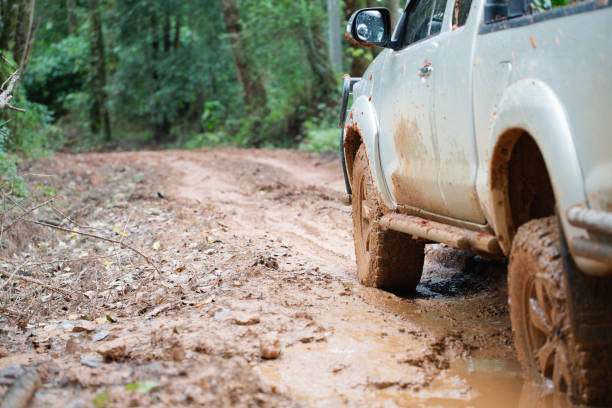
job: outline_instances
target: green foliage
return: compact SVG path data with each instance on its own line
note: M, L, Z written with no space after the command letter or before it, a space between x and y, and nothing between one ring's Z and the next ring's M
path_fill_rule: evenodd
M10 133L10 129L6 126L6 122L0 124L0 189L17 195L25 195L25 187L23 179L17 174L17 165L19 162L18 156L8 153L6 147L6 142Z
M341 131L338 127L333 127L331 128L319 128L307 129L307 134L305 139L300 143L299 148L301 150L320 152L337 152L339 148L339 142Z
M11 119L8 126L11 130L5 144L7 151L18 152L25 157L30 158L34 158L43 156L54 150L60 148L63 144L63 137L61 131L57 126L53 124L54 118L52 112L44 105L28 101L24 96L22 92L18 91L15 97L15 105L25 109L26 113L11 113Z
M74 101L71 95L82 92L85 86L88 68L86 59L89 52L88 39L82 35L71 35L58 42L51 44L32 57L28 67L27 74L24 78L23 82L28 100L46 105L59 116L74 107Z
M533 0L533 5L537 10L541 12L557 7L565 6L569 4L568 0Z
M23 113L8 110L0 111L0 184L4 187L14 191L18 194L25 194L24 180L17 175L16 166L22 157L30 158L39 157L54 149L62 143L62 138L58 128L52 124L53 116L50 110L44 105L31 102L26 98L22 87L18 82L13 91L12 105L27 110ZM15 65L10 53L0 50L0 55L7 61L0 63L0 76L2 83L14 70Z
M130 391L134 391L138 392L142 394L145 394L151 391L157 384L153 382L145 381L137 381L137 382L125 385L125 390Z
M103 390L97 394L93 401L93 403L94 407L99 408L106 408L112 401L110 394L107 389Z
M316 118L306 121L303 126L306 134L305 138L301 142L298 147L302 150L320 152L332 152L337 153L339 149L339 143L341 134L341 130L338 126L337 121L337 112L335 109L331 110L319 105L320 111Z
M94 61L99 50L93 32L93 12L86 1L72 2L74 8L67 10L67 2L49 2L38 8L40 23L21 93L16 99L29 113L12 119L4 150L30 157L65 146L76 151L103 148L130 148L144 144L165 147L178 146L192 148L223 145L296 147L305 136L308 148L323 149L328 112L336 110L340 87L340 75L330 68L327 52L327 23L325 0L235 0L238 10L238 29L229 34L221 2L213 0L190 2L182 0L125 0L118 2L100 2L106 73L106 86L95 87ZM101 99L110 113L114 138L109 141L97 135L96 120ZM258 84L263 93L256 104L247 102L248 84ZM358 48L346 54L347 63L356 58L371 58L371 53ZM239 44L248 77L244 77L238 62L235 44Z

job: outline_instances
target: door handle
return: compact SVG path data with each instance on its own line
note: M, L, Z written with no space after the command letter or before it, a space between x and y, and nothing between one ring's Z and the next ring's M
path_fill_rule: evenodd
M419 71L419 76L422 77L429 77L431 74L433 70L432 65L431 67L431 62L427 62Z

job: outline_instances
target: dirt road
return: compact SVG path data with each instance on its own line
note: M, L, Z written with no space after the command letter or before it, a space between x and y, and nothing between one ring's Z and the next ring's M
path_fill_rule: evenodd
M43 172L45 188L61 192L63 207L75 225L89 225L142 249L158 265L159 273L134 252L74 234L35 230L31 239L5 244L2 267L9 268L26 258L29 273L85 295L76 300L52 295L53 307L41 305L38 297L12 296L29 318L1 315L0 388L2 393L27 366L37 366L44 383L35 396L34 406L118 406L387 406L530 407L536 405L569 406L565 398L540 387L523 385L514 353L508 315L504 264L488 262L441 246L428 246L424 275L415 295L404 297L359 286L355 278L350 208L342 204L344 189L338 157L290 151L217 150L98 154L74 156L62 155L24 167L23 174L38 183ZM68 259L84 255L95 260L56 263L52 273L32 267L33 260Z

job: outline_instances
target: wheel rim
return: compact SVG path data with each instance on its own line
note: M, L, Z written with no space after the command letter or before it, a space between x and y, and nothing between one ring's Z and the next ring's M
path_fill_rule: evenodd
M569 332L565 324L565 317L554 296L555 285L544 277L535 277L526 284L526 294L523 298L525 302L524 308L527 312L527 328L529 347L536 369L547 383L551 383L558 391L567 392L570 381L566 336Z

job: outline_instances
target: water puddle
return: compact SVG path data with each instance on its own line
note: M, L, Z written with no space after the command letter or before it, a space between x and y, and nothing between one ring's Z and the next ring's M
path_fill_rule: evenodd
M304 344L298 342L285 348L280 359L263 363L257 369L262 379L309 406L322 407L350 406L403 407L538 407L564 408L573 406L565 396L554 393L544 387L524 384L520 366L511 347L504 336L511 335L507 313L482 313L481 309L490 310L492 301L504 303L505 299L477 298L473 299L453 298L404 299L378 290L357 287L354 293L365 302L350 302L345 305L337 305L324 313L333 334L325 342ZM475 339L468 358L452 358L442 370L436 369L438 351L431 344L439 338L444 339L450 333L461 333L461 339Z

